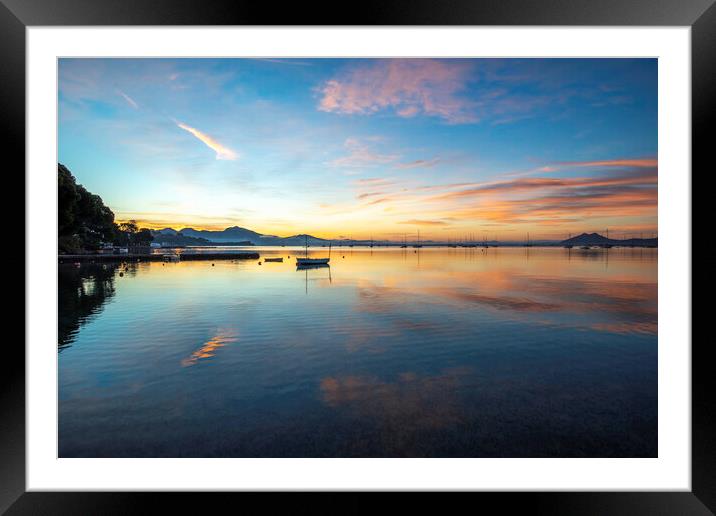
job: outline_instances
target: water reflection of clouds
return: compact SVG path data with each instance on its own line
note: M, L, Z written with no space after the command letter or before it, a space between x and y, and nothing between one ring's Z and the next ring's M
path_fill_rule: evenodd
M525 274L493 274L489 271L457 275L446 273L440 275L433 273L418 286L408 277L391 277L390 286L362 281L356 285L358 304L356 310L398 318L398 314L405 314L409 306L420 304L448 306L458 311L473 306L498 311L502 317L511 317L520 320L533 313L556 314L553 323L564 326L564 314L573 316L572 327L587 327L595 330L622 333L657 334L657 284L644 282L573 277L567 278L541 276ZM408 320L413 327L430 327L431 323L424 316L411 316ZM550 319L543 319L539 323L548 323ZM429 316L431 312L427 310L422 313Z
M218 331L216 334L188 357L182 360L181 364L185 367L195 365L198 361L216 356L215 355L216 350L238 340L237 332L233 329L224 329Z

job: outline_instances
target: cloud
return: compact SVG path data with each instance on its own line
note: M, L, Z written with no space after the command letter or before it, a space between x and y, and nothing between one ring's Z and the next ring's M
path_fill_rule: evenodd
M194 128L179 122L175 122L178 127L188 132L204 143L207 146L216 152L216 160L236 160L240 156L234 151L226 147L211 137Z
M372 197L385 194L383 193L385 192L367 192L358 195L357 198L363 200L361 199L366 199Z
M446 222L437 220L428 220L410 219L412 220L401 221L397 223L402 224L417 225L434 226L443 226L448 225Z
M643 169L639 165L625 173L610 173L602 176L569 178L540 177L530 178L523 178L505 181L497 181L474 186L470 188L451 192L440 195L439 199L452 199L474 197L490 192L516 193L536 190L557 189L579 189L603 187L636 185L647 186L656 186L657 182L656 168ZM620 163L634 162L636 160L621 160Z
M429 160L416 160L411 162L401 163L395 166L400 169L425 168L429 168L434 166L441 160L438 158L434 158Z
M139 109L139 107L137 103L128 95L122 91L121 90L117 90L118 94L124 98L130 106L131 106L135 109Z
M574 93L548 87L542 83L540 74L521 78L519 82L506 71L489 70L491 63L480 63L457 59L381 59L348 67L343 72L324 82L317 88L320 98L317 108L321 111L345 115L369 115L379 113L391 113L402 118L425 116L438 118L450 124L468 124L490 121L493 125L510 123L531 117L551 104L564 105ZM515 84L520 84L518 92Z
M393 181L387 178L360 178L355 181L355 185L363 187L368 186L382 186L393 185L394 183Z
M651 158L645 158L643 159L621 159L597 161L583 161L559 162L557 165L583 167L625 167L648 168L654 168L658 167L658 160Z
M347 138L344 145L348 151L348 155L336 159L329 162L328 165L342 167L360 167L373 166L390 163L397 160L400 156L393 154L381 154L371 150L369 146L360 140L353 138Z
M327 112L365 115L391 109L397 116L408 118L421 114L440 118L451 123L467 123L476 121L471 100L460 95L464 91L470 70L466 63L458 61L419 59L382 59L370 65L355 67L346 71L341 77L328 80L318 89L322 96L317 109Z

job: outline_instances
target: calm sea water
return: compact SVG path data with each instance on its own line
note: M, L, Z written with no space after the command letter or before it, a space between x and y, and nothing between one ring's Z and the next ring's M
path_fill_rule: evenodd
M568 457L657 456L657 249L566 250L561 248L385 249L333 248L330 267L297 272L292 248L259 249L262 257L284 256L284 264L250 261L199 261L110 265L59 266L59 456L330 457Z

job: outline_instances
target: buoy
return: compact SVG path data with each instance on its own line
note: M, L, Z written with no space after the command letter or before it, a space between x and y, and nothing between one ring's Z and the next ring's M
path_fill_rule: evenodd
M119 275L121 277L123 277L124 273L122 272L120 272Z
M214 262L213 264L212 262L212 266L215 266Z
M258 261L258 265L261 265L263 263L259 262Z

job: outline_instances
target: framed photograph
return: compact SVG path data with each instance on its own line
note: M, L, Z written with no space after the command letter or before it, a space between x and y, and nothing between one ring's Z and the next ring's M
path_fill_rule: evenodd
M258 7L250 3L34 1L2 0L3 111L8 138L25 164L26 220L26 347L6 351L12 373L3 377L1 509L13 514L135 513L151 492L351 491L342 511L356 510L358 491L468 491L512 509L571 514L711 514L716 509L711 366L704 354L710 339L692 339L692 223L709 218L692 217L692 170L707 167L707 129L714 117L716 10L711 0L607 3L531 1L429 3L367 2L349 20L318 16L331 6Z

